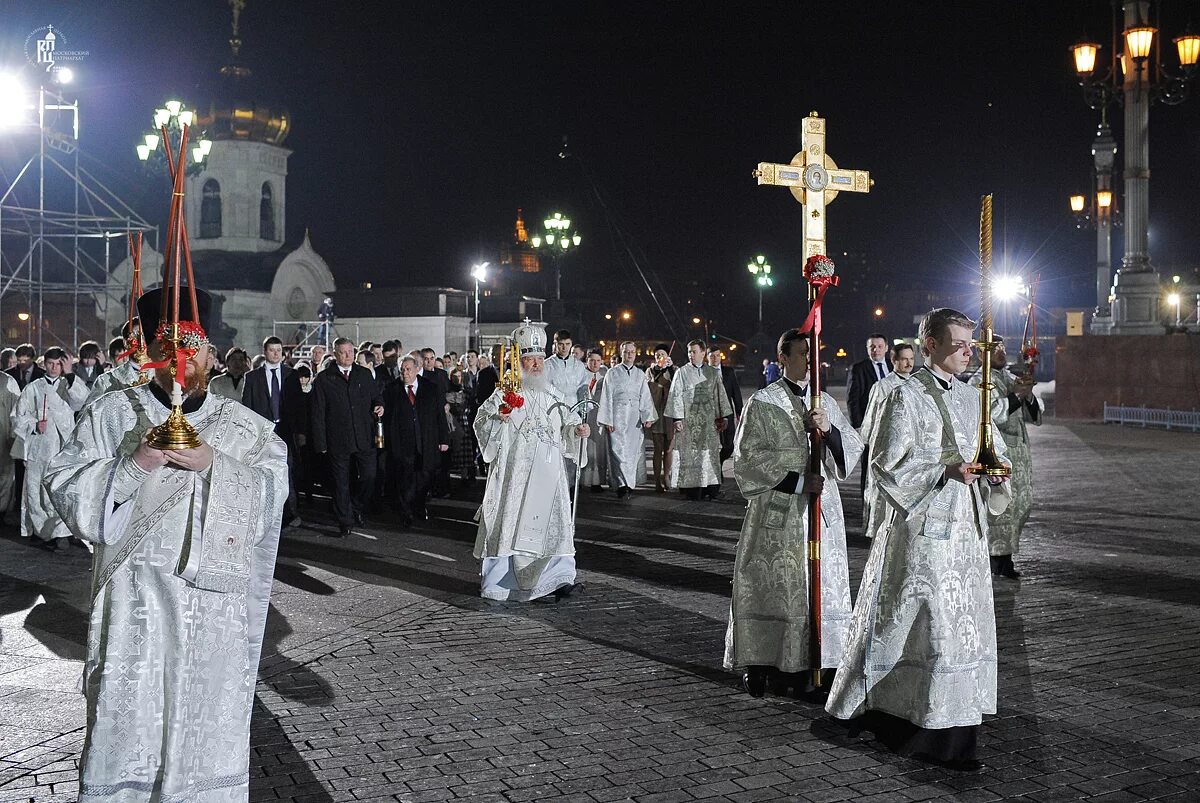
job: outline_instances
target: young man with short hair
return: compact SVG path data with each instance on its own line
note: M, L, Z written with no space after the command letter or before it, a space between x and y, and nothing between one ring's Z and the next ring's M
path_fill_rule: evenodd
M670 485L681 490L688 499L698 500L702 497L715 500L720 494L721 471L720 460L720 433L726 428L726 418L732 414L732 407L718 371L705 363L707 349L702 340L691 340L688 345L689 363L678 369L673 377L664 414L675 421L671 452Z

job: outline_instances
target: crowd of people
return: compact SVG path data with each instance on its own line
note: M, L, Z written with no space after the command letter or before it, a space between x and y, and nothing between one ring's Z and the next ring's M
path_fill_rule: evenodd
M1027 425L1041 422L1031 383L1007 373L1003 343L996 346L991 417L1001 435L996 450L1012 477L982 475L973 461L980 431L979 375L965 382L975 323L952 309L926 314L918 334L921 368L911 345L872 334L865 358L850 369L846 414L832 397L809 387L809 335L786 331L776 345L779 376L743 403L735 373L701 340L687 343L687 363L675 366L665 343L641 366L635 342L622 343L609 366L600 350L580 348L565 329L552 335L526 320L509 341L520 376L471 349L464 355L345 339L288 354L280 339L268 336L255 356L236 346L219 356L201 335L179 363L163 343L111 342L107 362L96 343L83 343L77 360L56 346L38 356L29 344L1 352L0 430L7 425L12 459L0 461L0 502L7 511L21 486L21 532L50 549L93 548L96 577L85 688L89 701L89 745L81 765L84 800L106 800L112 789L153 790L156 781L128 777L129 766L156 766L180 790L201 776L244 789L245 755L181 751L173 738L201 742L213 736L207 720L182 707L163 710L155 684L170 683L172 695L233 715L244 735L280 532L300 523L300 508L328 495L338 529L321 532L343 538L372 515L395 515L405 527L429 519L428 499L485 478L474 549L484 599L521 602L570 596L578 589L574 543L577 488L627 498L653 478L654 494L676 489L690 503L719 498L726 459L747 506L734 563L724 662L754 698L770 692L816 699L854 731L869 730L893 750L962 769L973 767L981 716L996 711L996 652L990 576L1018 577L1012 560L1032 501ZM861 466L865 532L874 540L853 606L839 481ZM177 406L195 429L198 446L154 445L152 433ZM189 638L179 643L171 623L189 610ZM238 621L239 650L224 647L230 614ZM137 306L144 322L159 302L149 293ZM148 617L127 607L134 600L152 606ZM164 678L154 667L165 664L185 668ZM159 663L134 660L159 649ZM128 750L145 742L152 755ZM186 364L183 379L168 370Z

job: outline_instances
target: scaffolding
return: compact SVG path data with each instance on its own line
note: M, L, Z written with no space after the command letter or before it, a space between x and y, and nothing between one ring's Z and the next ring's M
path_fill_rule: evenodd
M68 103L56 89L42 85L36 92L36 103L23 107L35 115L2 133L20 133L21 129L36 128L37 148L10 181L0 172L4 181L0 204L0 336L25 326L26 332L17 338L32 343L39 352L54 344L76 352L81 341L93 337L106 338L107 333L94 331L81 338L80 302L91 302L100 320L107 320L110 301L124 304L124 297L110 299L108 280L114 266L127 256L128 233L141 232L156 239L157 230L80 163L78 100ZM58 304L71 299L70 333L57 329L46 315L47 303ZM115 255L111 240L120 239Z

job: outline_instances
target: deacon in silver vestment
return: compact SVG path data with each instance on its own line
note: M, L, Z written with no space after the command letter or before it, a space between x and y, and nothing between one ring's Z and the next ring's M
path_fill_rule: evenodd
M880 413L884 402L895 388L910 378L915 364L914 348L909 343L898 343L891 348L891 358L893 371L875 383L870 390L861 428L861 439L864 444L869 444L877 426ZM866 475L863 497L864 511L863 510L864 534L870 539L877 523L873 521L872 516L887 512L886 505L876 504L876 494L869 470Z
M852 730L869 729L895 751L964 768L974 765L977 734L983 715L996 712L996 638L987 544L987 515L1003 510L1010 496L1003 480L982 481L971 470L979 436L979 392L954 378L970 363L973 323L960 312L944 308L927 313L918 332L927 363L885 400L870 447L870 468L885 515L880 518L855 605L844 657L825 708L836 717L854 721ZM1003 456L1003 445L997 439L996 452Z
M636 486L647 479L645 452L646 435L658 417L645 373L636 367L637 345L631 341L620 345L621 362L609 370L605 377L596 421L608 431L611 484L620 498L629 497Z
M546 381L544 349L546 335L541 327L527 322L512 333L520 350L523 405L502 412L506 392L500 387L479 407L474 424L483 459L489 467L473 555L482 560L481 594L485 599L527 601L553 594L559 597L569 595L575 586L576 574L573 523L565 462L579 460L581 439L587 439L591 429L570 411L575 399L567 400Z
M1019 552L1020 536L1032 510L1032 459L1027 425L1041 426L1041 404L1032 392L1032 383L1019 381L1007 368L1007 354L1001 338L994 335L994 339L1001 341L994 349L992 365L1001 367L992 370L992 418L996 429L1002 436L1013 471L1010 485L1013 501L1002 514L989 516L988 535L992 574L1014 579L1020 576L1013 563L1013 556ZM981 381L978 375L972 378L972 384L977 386Z
M769 680L778 691L791 686L801 693L807 691L806 678L788 676L813 668L837 668L840 661L851 614L851 601L844 517L836 480L845 479L856 466L864 445L832 397L822 391L820 407L814 407L809 389L808 338L796 328L779 337L777 351L784 377L755 393L745 407L734 445L734 476L749 504L737 547L724 667L743 672L743 683L752 696L761 697ZM813 493L821 494L822 512L821 553L821 651L819 667L813 667L807 545L810 536L808 507ZM815 427L825 434L826 448L820 475L810 473L810 433Z
M123 327L124 337L114 339L109 345L109 353L114 356L115 367L99 376L93 384L86 402L90 404L106 393L143 383L146 378L142 372L141 365L137 358L146 356L140 344L141 335L140 322L135 316L132 327L128 323ZM115 348L120 348L120 352L114 352Z
M81 762L81 802L184 801L191 803L243 803L248 800L249 725L287 483L286 448L269 423L240 404L204 393L212 354L203 342L187 366L183 411L204 442L198 448L164 452L146 445L146 433L169 416L171 374L161 367L152 382L106 394L84 411L73 435L46 473L44 489L71 533L95 545L93 597L83 684L87 700L87 730ZM138 306L150 332L157 329L159 290L144 294ZM197 290L204 324L207 295Z
M11 417L14 432L22 439L25 468L22 502L21 536L40 539L61 550L69 545L69 534L64 524L49 506L42 493L42 479L52 458L59 453L75 426L75 413L83 407L88 396L87 384L70 373L70 358L61 348L51 347L42 355L45 375L29 382L23 390Z
M726 425L725 418L732 415L732 405L722 383L720 372L705 363L707 349L703 341L693 340L688 345L689 363L677 370L672 379L664 416L675 420L671 452L670 485L681 490L691 499L699 499L701 495L713 498L718 495L721 479L720 456L720 433Z

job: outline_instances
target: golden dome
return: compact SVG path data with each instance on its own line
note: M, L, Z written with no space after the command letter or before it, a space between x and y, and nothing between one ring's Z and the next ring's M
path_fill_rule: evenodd
M212 140L228 140L260 142L280 146L291 131L291 115L281 103L266 99L270 96L252 82L250 69L234 64L222 67L219 89L208 102L199 104L197 108L197 125Z

